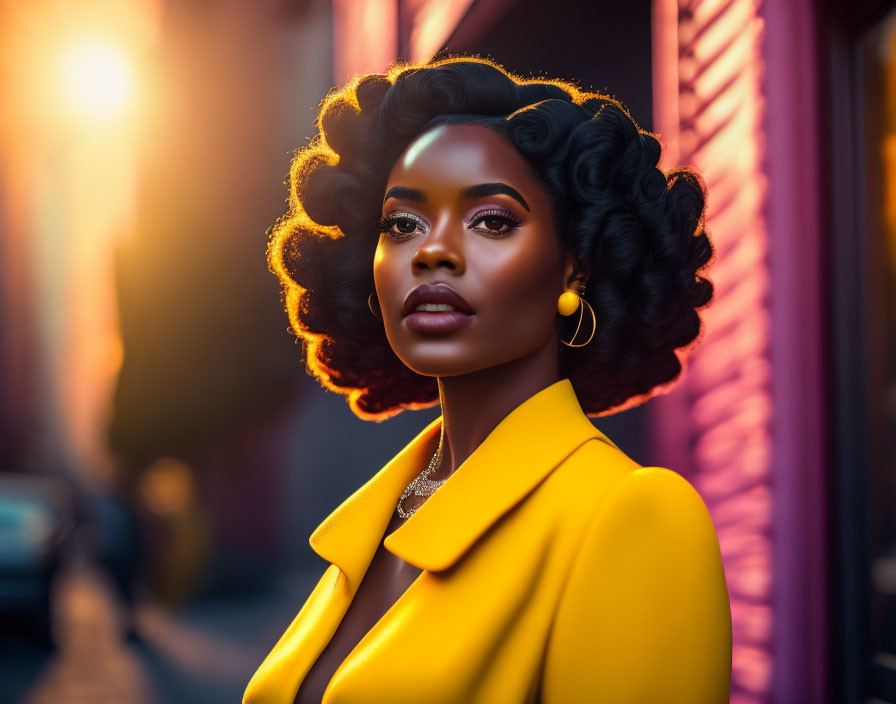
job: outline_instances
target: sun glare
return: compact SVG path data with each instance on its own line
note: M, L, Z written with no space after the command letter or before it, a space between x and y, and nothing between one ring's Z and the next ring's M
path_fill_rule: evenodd
M124 109L131 97L133 82L129 62L123 53L114 46L97 41L85 41L69 48L62 58L62 87L66 102L79 114L89 118L98 119L118 113Z

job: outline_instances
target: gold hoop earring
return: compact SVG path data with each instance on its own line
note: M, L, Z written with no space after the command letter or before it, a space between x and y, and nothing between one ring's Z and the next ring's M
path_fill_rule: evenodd
M371 312L373 316L382 321L382 314L381 309L378 298L375 290L368 296L368 305Z
M572 291L565 291L558 299L557 305L558 313L566 317L573 314L578 309L580 313L578 323L576 329L569 342L559 340L564 344L570 347L583 347L589 344L593 338L596 331L596 317L592 307L584 298ZM592 332L586 342L577 344L573 342L578 334L581 327L582 320L584 316L584 306L587 306L592 318Z

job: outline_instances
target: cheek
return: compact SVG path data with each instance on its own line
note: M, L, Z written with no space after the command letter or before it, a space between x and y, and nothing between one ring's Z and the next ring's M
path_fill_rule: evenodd
M373 275L375 288L387 329L400 321L400 309L409 284L406 280L410 265L401 250L382 242L376 248L373 263Z
M489 260L488 271L484 272L483 279L488 285L496 299L503 304L501 308L520 307L525 315L537 315L541 317L551 312L555 305L555 294L562 277L562 269L558 250L550 247L521 246L512 250L500 253Z
M394 286L394 279L397 265L396 261L395 253L391 251L381 240L375 251L373 263L373 273L375 286L379 297L382 299L390 294Z
M375 251L373 262L373 273L375 285L378 287L383 274L384 264L384 253L385 255L381 241Z

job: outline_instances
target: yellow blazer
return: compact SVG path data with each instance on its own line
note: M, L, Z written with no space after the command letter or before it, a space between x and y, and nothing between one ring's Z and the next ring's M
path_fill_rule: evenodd
M537 702L544 704L727 704L731 670L731 614L717 536L702 499L687 481L669 469L639 466L591 423L581 408L568 378L543 389L512 411L417 512L383 541L386 549L424 571L338 666L323 696L323 704L511 704ZM303 678L334 633L364 575L403 490L429 459L422 454L442 423L439 417L423 430L381 470L336 509L310 536L311 547L330 564L297 616L254 675L245 692L243 704L291 704Z

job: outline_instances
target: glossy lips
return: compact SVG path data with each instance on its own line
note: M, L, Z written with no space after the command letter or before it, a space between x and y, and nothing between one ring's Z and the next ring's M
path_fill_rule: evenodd
M470 305L450 286L441 283L432 285L422 284L411 291L403 304L402 311L407 327L418 333L441 334L453 332L465 326L472 320L474 313ZM451 309L437 310L416 310L420 306L424 305L445 307L450 305Z

